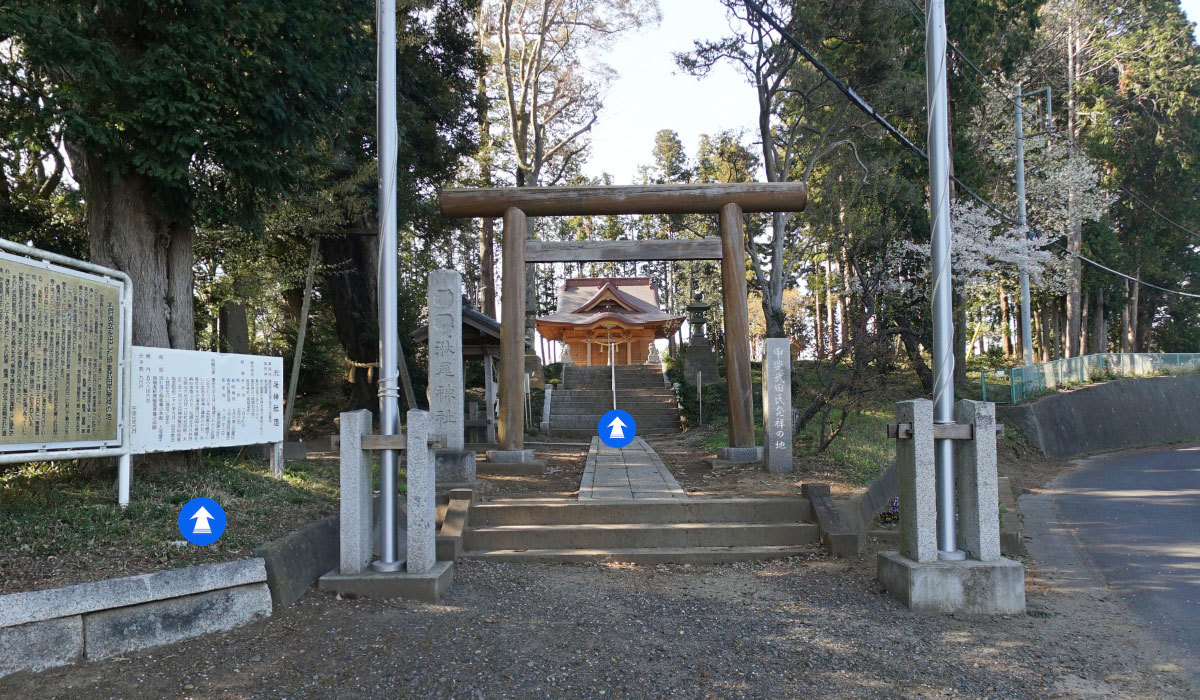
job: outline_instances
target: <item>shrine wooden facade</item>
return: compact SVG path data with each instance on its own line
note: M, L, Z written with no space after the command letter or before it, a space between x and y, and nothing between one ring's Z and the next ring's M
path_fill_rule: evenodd
M569 278L559 292L557 310L550 315L536 319L537 330L545 339L561 342L567 348L570 363L582 366L608 365L610 361L610 347L615 365L646 364L651 354L651 346L656 338L665 338L678 329L684 318L661 311L658 291L649 277L628 278Z

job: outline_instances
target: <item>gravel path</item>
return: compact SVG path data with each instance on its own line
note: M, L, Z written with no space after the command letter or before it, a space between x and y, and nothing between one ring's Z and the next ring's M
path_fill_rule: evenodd
M314 592L277 616L233 632L111 660L0 680L0 697L392 698L397 697L472 698L857 697L900 698L1194 697L1180 672L1157 666L1137 626L1124 626L1116 636L1109 625L1124 613L1119 606L1103 609L1104 623L1079 611L1087 609L1072 591L1041 585L1030 593L1030 616L976 621L914 615L878 589L873 578L873 552L856 561L832 560L815 550L807 556L759 564L649 567L459 563L454 587L440 605L359 599L345 600Z

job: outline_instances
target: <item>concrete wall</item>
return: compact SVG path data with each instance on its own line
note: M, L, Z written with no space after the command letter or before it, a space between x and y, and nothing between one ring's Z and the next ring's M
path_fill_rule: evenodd
M1141 446L1200 439L1200 374L1127 379L1098 384L1048 396L1028 404L997 407L998 419L1019 428L1050 458L1068 458L1092 453L1133 448Z

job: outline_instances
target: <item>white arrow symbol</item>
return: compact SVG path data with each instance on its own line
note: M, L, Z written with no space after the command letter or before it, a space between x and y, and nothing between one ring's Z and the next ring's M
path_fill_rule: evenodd
M211 529L208 520L215 518L202 505L195 514L188 519L198 520L193 529L193 534L211 534Z
M611 428L610 439L623 439L624 436L622 428L626 427L626 423L625 425L617 415L608 426Z

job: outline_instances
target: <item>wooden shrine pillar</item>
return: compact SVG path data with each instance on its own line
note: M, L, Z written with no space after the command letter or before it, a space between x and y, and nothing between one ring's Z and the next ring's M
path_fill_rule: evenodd
M502 319L501 324L501 357L498 431L498 448L505 451L523 449L524 429L525 324L525 306L526 282L524 253L527 225L526 214L518 208L508 208L503 215Z
M720 208L719 220L722 248L722 277L726 366L729 419L729 447L755 447L748 321L744 226L741 207L733 202Z

